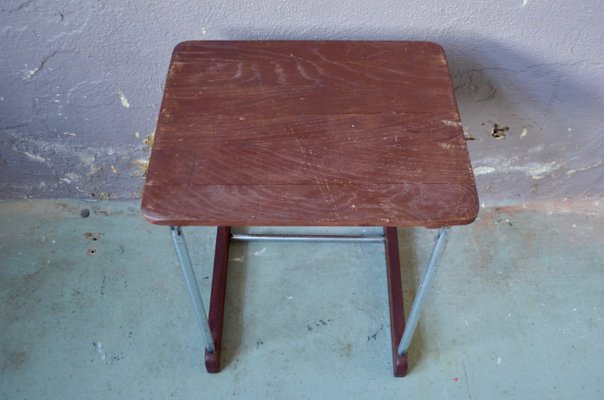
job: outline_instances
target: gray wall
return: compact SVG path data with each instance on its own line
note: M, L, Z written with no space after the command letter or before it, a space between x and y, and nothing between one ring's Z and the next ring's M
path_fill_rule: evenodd
M468 142L482 200L489 203L586 198L596 199L604 195L604 128L600 118L604 113L604 7L601 1L523 0L494 1L462 0L387 1L364 2L337 0L293 1L289 0L221 1L145 1L92 0L73 1L3 0L0 10L0 198L45 197L90 197L132 198L140 195L141 167L149 152L144 140L153 131L171 50L179 41L193 39L410 39L439 41L448 53L464 127L475 140ZM510 127L505 139L495 139L490 134L494 124Z

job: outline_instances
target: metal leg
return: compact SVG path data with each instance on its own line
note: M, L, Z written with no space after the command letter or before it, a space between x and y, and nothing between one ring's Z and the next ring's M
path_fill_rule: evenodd
M421 282L406 325L404 319L397 235L394 227L384 228L384 236L368 237L313 236L261 235L231 235L229 227L218 227L210 308L210 322L207 316L197 283L182 228L172 226L171 233L177 255L194 308L196 318L201 328L206 345L206 369L210 372L220 372L220 350L223 323L229 243L231 239L240 240L297 240L307 241L312 240L371 241L384 241L386 248L386 258L388 274L394 372L395 376L404 376L407 371L407 352L418 322L430 286L445 249L450 231L449 227L442 228L438 231L430 260ZM402 337L396 349L396 338L402 334Z
M214 341L212 337L204 304L201 296L193 269L190 257L183 232L181 227L170 226L171 235L187 288L190 297L194 307L195 315L204 337L206 351L213 353L215 349Z
M402 356L407 354L413 335L417 326L422 309L431 283L434 277L439 263L446 247L450 231L450 227L443 227L438 231L430 260L421 282L410 312L405 329L398 347L398 354Z

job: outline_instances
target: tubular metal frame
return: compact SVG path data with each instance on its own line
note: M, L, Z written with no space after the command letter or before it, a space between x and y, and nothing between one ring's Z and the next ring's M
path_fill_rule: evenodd
M210 329L208 319L192 265L189 253L184 234L181 227L176 227L172 226L170 229L173 242L177 256L189 295L193 304L195 315L203 335L205 343L205 349L210 352L215 352L215 346Z
M407 371L407 353L425 303L428 292L444 253L450 232L450 227L440 228L437 234L430 259L420 284L405 326L400 279L400 266L396 228L384 228L385 236L361 235L284 235L262 234L230 234L230 227L219 227L218 232L226 235L219 247L218 236L214 275L216 275L216 265L228 265L228 241L290 241L313 242L325 241L348 242L385 242L388 272L392 333L394 370L395 376L404 376ZM194 272L182 227L172 226L170 228L173 242L189 295L193 304L194 312L204 338L206 353L206 367L209 372L218 372L220 368L220 350L215 346L220 346L222 331L222 316L226 286L226 270L222 275L222 293L218 293L222 308L218 315L209 322ZM402 338L398 340L399 331L402 331ZM217 328L216 319L220 320L220 324ZM212 299L215 296L213 286ZM213 323L212 330L209 326Z
M445 250L450 231L449 227L440 228L436 236L431 256L427 267L421 280L407 320L404 332L398 347L398 354L402 356L407 354L409 347L421 315L429 289L434 279L437 269Z
M262 234L231 234L231 240L240 241L289 241L312 242L330 241L339 242L379 242L384 241L384 236L360 235L352 235L348 236L344 235L284 235Z

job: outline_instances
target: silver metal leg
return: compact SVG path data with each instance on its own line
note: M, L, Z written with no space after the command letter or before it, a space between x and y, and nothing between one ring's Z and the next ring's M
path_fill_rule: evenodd
M421 281L414 301L400 342L398 348L398 352L401 356L407 354L412 338L417 326L421 312L423 308L427 294L447 244L450 231L450 227L443 227L438 232L435 238L435 242L427 268Z
M171 235L182 272L184 277L188 292L194 307L195 315L204 337L205 343L205 347L208 352L214 352L215 348L214 342L211 333L206 312L193 269L190 257L183 232L181 227L177 227L171 226Z

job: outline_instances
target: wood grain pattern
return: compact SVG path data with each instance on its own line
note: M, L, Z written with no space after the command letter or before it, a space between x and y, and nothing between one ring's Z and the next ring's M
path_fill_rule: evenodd
M477 215L478 203L474 181L444 54L440 46L423 42L348 42L260 41L256 42L185 42L176 47L169 70L143 197L143 211L146 218L156 224L193 225L418 225L434 227L470 223Z
M472 222L478 210L474 204L473 185L445 184L387 184L347 185L314 184L306 185L147 185L143 205L145 216L150 222L182 226L201 225L199 215L203 215L203 225L256 226L380 226L392 224L398 226L424 226L434 228L455 223ZM179 194L179 199L174 198L175 193Z
M440 94L437 88L409 90L415 86L407 88L393 87L362 87L344 88L343 87L264 87L239 89L209 88L197 91L186 89L174 90L164 97L163 104L165 108L161 111L161 115L175 116L216 115L261 115L308 114L353 113L412 112L422 112L431 108L441 112L451 106L451 101Z
M176 46L169 73L179 73L179 79L166 82L170 91L176 87L219 88L273 87L309 87L360 87L392 85L416 85L419 79L421 87L428 87L430 82L448 83L447 70L443 50L436 44L424 42L372 42L324 41L320 42L274 41L262 41L244 42L231 41L227 42L186 42ZM417 67L423 68L423 74Z

